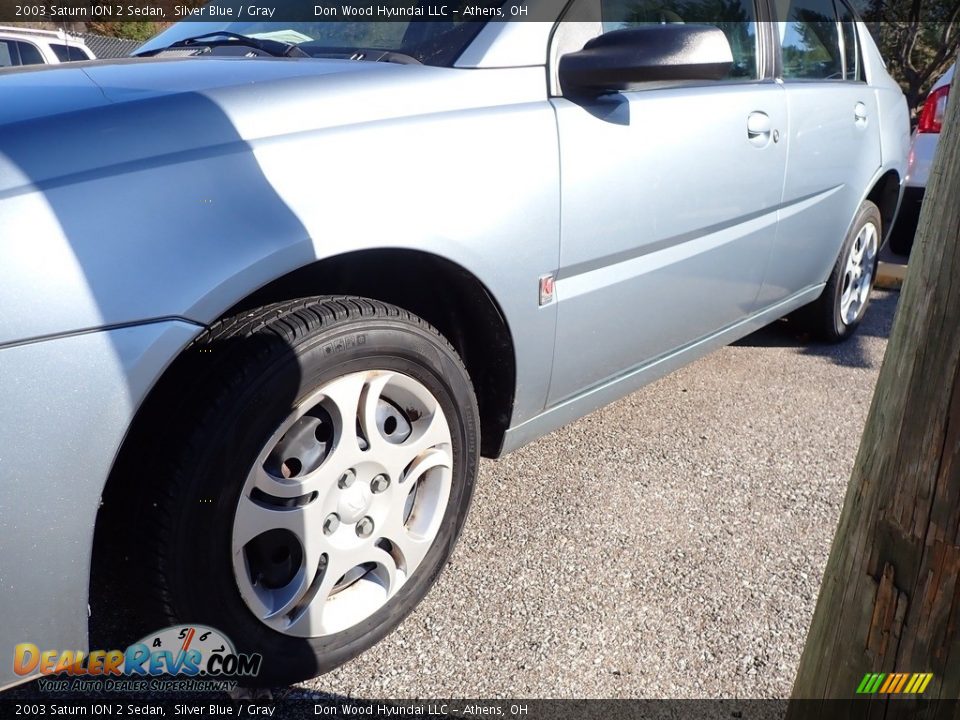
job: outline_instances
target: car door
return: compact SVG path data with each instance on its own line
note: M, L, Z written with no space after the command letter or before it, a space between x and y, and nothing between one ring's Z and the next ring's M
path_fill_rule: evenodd
M556 84L552 101L557 115L561 161L561 252L556 288L558 323L556 353L548 403L554 404L692 344L742 320L754 311L768 255L775 237L777 210L782 194L787 151L779 136L786 123L786 101L764 49L770 26L758 23L753 0L734 0L721 6L696 0L579 0L554 32L553 67L565 52L579 50L590 36L642 22L707 22L721 27L730 42L735 61L730 76L723 81L658 84L646 89L592 97L564 96Z
M830 273L850 225L882 162L877 99L865 80L856 26L850 8L841 0L776 0L778 38L783 52L780 73L787 98L789 118L788 165L778 234L760 302L772 303L798 291L824 282Z

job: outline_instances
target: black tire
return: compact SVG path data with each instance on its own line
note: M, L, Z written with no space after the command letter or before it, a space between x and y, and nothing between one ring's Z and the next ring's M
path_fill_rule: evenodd
M874 255L869 270L869 287L871 292L876 278L880 239L882 238L882 220L880 211L872 201L864 201L844 242L822 294L818 299L798 312L795 317L801 323L818 339L828 342L840 342L852 336L864 317L869 303L869 295L852 321L846 321L841 315L841 299L845 290L846 268L851 251L861 232L868 223L873 223L877 232L877 251Z
M318 297L266 306L219 322L190 348L178 372L190 381L179 396L183 399L166 425L178 428L164 436L162 451L168 455L149 479L156 491L145 509L153 541L147 557L148 593L159 602L157 621L169 625L191 623L213 626L231 639L239 652L263 654L259 677L244 679L244 685L286 685L327 672L371 647L395 628L425 596L449 558L467 515L478 466L479 422L476 399L466 369L454 350L434 328L410 313L384 303L353 297ZM392 599L360 624L321 638L298 638L273 630L252 613L240 595L231 560L231 528L242 486L257 454L300 398L340 375L373 368L399 371L416 379L434 395L449 421L452 443L453 470L449 499L438 534L425 559Z

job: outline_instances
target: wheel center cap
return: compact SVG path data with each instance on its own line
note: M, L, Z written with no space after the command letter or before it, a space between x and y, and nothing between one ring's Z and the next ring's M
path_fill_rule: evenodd
M354 523L367 514L372 498L372 493L367 483L355 482L352 486L342 492L338 505L338 513L343 523Z

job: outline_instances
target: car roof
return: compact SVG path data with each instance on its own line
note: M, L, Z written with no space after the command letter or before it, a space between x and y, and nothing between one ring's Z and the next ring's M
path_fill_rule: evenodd
M86 46L84 39L80 37L67 33L61 30L54 31L6 26L0 26L0 37L7 39L16 39L47 43L61 43L76 46Z

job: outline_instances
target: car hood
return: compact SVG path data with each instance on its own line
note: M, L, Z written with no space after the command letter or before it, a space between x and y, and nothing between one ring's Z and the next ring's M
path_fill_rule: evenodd
M316 84L331 75L378 76L397 71L401 66L343 60L259 58L126 58L44 66L32 66L0 71L0 126L89 109L105 105L187 93L227 92L232 89L254 94L268 86L284 83ZM434 68L414 68L428 71Z
M508 106L546 100L542 72L539 68L476 70L344 60L257 58L209 58L155 59L151 58L73 63L52 69L0 72L0 197L32 188L52 188L119 173L125 173L305 138L346 129L476 109L505 111ZM349 135L351 143L362 143L362 133Z

